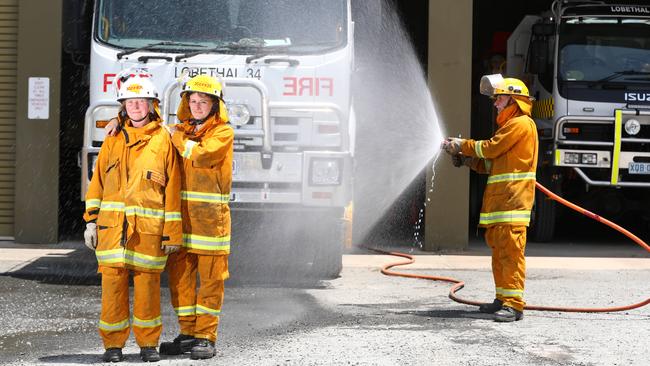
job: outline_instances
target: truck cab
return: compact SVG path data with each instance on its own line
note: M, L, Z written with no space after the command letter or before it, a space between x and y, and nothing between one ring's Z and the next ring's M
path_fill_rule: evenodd
M533 114L540 135L540 154L538 172L538 181L549 188L579 202L589 210L616 218L635 211L647 216L650 197L650 40L650 6L609 4L601 1L557 1L553 3L552 9L544 14L525 17L508 40L508 75L528 80L532 96L536 98ZM533 240L546 241L551 239L555 228L556 214L554 203L538 194L531 227Z
M94 162L105 136L103 125L117 114L119 106L115 101L116 74L131 69L145 69L161 93L161 108L165 123L177 123L176 113L182 81L199 74L207 74L221 79L225 85L224 96L235 137L231 202L234 235L248 231L275 217L294 218L297 225L301 225L300 218L311 217L310 226L321 225L321 234L308 262L325 275L335 275L340 271L345 207L351 202L355 120L350 88L354 59L353 25L349 0L288 0L278 1L236 0L164 1L155 3L142 0L98 0L95 5L90 55L90 104L86 113L81 161L82 167L82 199L93 170ZM298 238L288 235L279 241L299 242ZM269 239L262 234L258 241Z

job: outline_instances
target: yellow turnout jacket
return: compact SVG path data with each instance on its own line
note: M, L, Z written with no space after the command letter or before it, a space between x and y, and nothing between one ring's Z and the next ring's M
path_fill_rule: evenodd
M474 157L471 168L477 172L489 174L485 191L480 215L479 226L486 227L497 225L523 225L528 226L534 201L538 145L536 125L530 117L530 103L527 98L515 97L518 101L506 107L497 117L498 128L494 136L487 140L466 140L461 144L462 153L466 156Z
M232 171L234 130L221 118L213 115L206 120L197 132L188 120L176 125L176 131L172 136L172 142L183 159L182 174L181 202L183 222L183 246L191 253L210 255L222 255L230 253L230 239L231 227L229 203L232 180ZM179 109L188 107L184 97Z
M134 128L128 119L121 131L115 136L107 136L100 150L95 169L86 196L86 211L83 218L88 222L97 222L98 242L96 253L99 267L122 267L147 272L161 272L165 266L167 258L162 249L161 245L180 246L182 242L180 191L180 168L176 152L171 142L169 134L159 125L160 121L153 121L140 128ZM138 240L131 240L136 232Z

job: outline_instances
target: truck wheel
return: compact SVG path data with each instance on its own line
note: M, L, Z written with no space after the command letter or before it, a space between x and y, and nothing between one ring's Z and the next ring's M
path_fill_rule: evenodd
M554 235L556 220L556 206L555 202L549 198L540 191L536 189L534 205L531 215L531 221L528 235L531 241L536 242L548 242L552 240ZM549 171L548 173L545 169L540 172L538 178L541 184L550 189L553 189L553 187Z
M309 260L311 267L307 275L314 279L324 279L337 278L342 268L342 258L346 226L344 218L344 210L340 208L311 213L307 221L307 236L305 243L309 248L309 252L311 256Z
M314 256L311 273L312 277L320 279L329 279L338 277L342 269L342 262L344 235L345 227L342 217L329 217L326 222L322 222L318 232L318 237L312 238L314 249Z
M345 228L343 224L343 209L323 211L244 211L240 210L232 212L232 235L233 245L230 261L232 278L235 282L250 283L301 283L306 277L310 280L334 278L341 272L342 264L343 232Z

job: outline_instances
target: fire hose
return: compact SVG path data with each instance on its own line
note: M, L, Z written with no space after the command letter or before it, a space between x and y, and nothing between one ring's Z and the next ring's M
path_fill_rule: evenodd
M478 306L484 303L459 297L456 293L465 287L465 282L453 278L428 275L416 274L393 271L391 268L415 263L413 256L404 253L385 251L374 248L366 248L372 251L393 256L401 257L407 259L405 261L395 262L384 265L380 272L385 275L447 282L453 283L448 295L451 300L462 304ZM536 187L547 196L551 199L560 203L590 218L608 226L618 231L649 252L650 252L650 246L642 240L627 230L608 220L562 198L537 182ZM590 308L548 306L526 305L524 309L542 311L577 312L593 313L598 312L616 312L629 310L641 307L650 304L650 298L634 304L612 307Z

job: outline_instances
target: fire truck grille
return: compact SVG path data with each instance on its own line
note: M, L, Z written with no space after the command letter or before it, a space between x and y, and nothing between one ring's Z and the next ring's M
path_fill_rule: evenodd
M561 133L565 136L567 140L593 141L604 142L612 142L614 139L614 128L613 124L601 124L579 123L567 123L563 125Z

